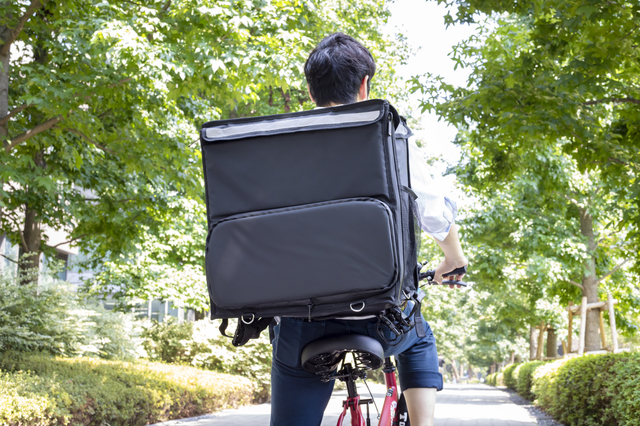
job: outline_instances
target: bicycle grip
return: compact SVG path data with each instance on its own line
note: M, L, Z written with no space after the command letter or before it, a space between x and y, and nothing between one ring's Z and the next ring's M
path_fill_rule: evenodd
M435 276L435 270L430 270L419 274L419 280L421 281L428 278L430 284ZM467 266L462 266L464 267L454 269L453 271L443 274L443 278L445 276L459 275L466 274L467 270ZM468 287L468 283L461 281L443 280L442 283L444 285L457 285L465 287Z
M462 266L464 267L457 268L450 272L443 274L443 278L444 276L461 275L466 274L467 270L467 266ZM466 287L468 286L466 282L460 281L447 280L443 280L441 285L457 285L461 286Z
M443 276L462 275L467 273L467 266L462 266L464 267L457 268L450 272L446 273L443 274Z

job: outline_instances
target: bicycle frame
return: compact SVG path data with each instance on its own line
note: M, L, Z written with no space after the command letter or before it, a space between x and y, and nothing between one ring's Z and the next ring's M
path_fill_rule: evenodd
M387 357L382 368L384 373L387 390L379 419L378 426L396 426L399 424L398 407L398 390L395 372L395 367L392 363L389 357ZM351 422L351 426L370 426L370 421L365 422L360 406L364 403L372 402L369 400L361 400L357 392L355 382L347 382L348 398L343 403L343 410L338 420L337 426L342 426L348 410L350 412ZM367 412L369 411L367 406Z

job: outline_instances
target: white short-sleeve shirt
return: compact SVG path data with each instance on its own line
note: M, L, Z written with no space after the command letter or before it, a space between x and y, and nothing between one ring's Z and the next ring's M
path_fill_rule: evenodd
M452 199L442 194L428 172L428 167L422 153L417 145L413 140L409 140L409 168L411 188L417 196L418 213L417 213L421 229L436 239L441 241L445 239L457 215L457 205Z

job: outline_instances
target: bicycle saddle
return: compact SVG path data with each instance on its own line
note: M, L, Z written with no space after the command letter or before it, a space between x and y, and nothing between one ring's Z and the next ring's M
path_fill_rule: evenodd
M344 359L347 353L352 353L359 368L365 370L375 370L382 366L384 359L384 352L380 343L376 340L370 337L362 335L353 334L351 335L342 335L326 337L313 341L305 346L302 351L301 358L302 367L305 371L319 375L327 376L332 374L337 370L338 366Z

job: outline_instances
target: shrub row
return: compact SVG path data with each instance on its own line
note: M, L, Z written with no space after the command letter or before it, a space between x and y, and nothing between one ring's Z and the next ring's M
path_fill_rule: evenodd
M132 361L141 357L172 364L191 365L202 369L247 377L254 383L254 402L268 401L270 395L271 347L267 332L263 332L259 339L252 339L247 345L237 348L218 331L219 321L176 322L170 319L160 323L136 319L133 314L106 310L98 305L88 302L67 284L46 278L47 283L18 282L17 278L0 270L0 352L37 352L76 357L87 356L117 360ZM37 276L38 270L20 275L21 279L30 277L33 272Z
M554 416L556 420L568 426L640 426L640 352L613 354L591 355L548 362L533 361L516 366L511 364L503 372L505 384L516 391L525 398L532 399ZM487 383L495 386L498 374L488 376Z
M0 425L51 425L62 424L85 425L144 425L174 419L194 416L251 402L253 389L251 381L245 378L204 371L191 367L150 363L134 363L85 358L65 358L46 355L28 355L16 353L4 353L0 357Z
M105 310L99 305L84 301L82 295L78 294L68 283L50 282L51 278L45 276L43 282L21 282L0 268L0 351L46 352L57 355L72 356L90 356L108 359L119 359L132 360L144 355L141 345L142 322L135 319L133 314ZM38 271L30 271L20 275L20 281L30 277Z
M150 360L176 364L187 364L207 370L247 377L254 383L254 402L267 402L270 397L270 378L272 353L269 338L269 333L265 330L258 339L252 339L246 345L239 347L232 346L232 340L221 335L218 328L220 324L219 320L213 321L203 320L194 322L183 322L167 321L160 323L155 323L143 333L144 340L144 347ZM229 328L233 330L233 325Z
M517 367L520 365L518 364L509 364L503 371L503 375L504 385L512 389L515 389L517 382L517 376L514 376L514 372Z
M541 366L546 364L546 362L540 361L534 361L530 362L524 363L519 366L518 371L517 378L514 389L523 397L529 400L535 399L535 395L532 393L533 379L533 375L537 368Z
M497 372L487 376L486 383L493 386L504 386L504 380L503 372Z

